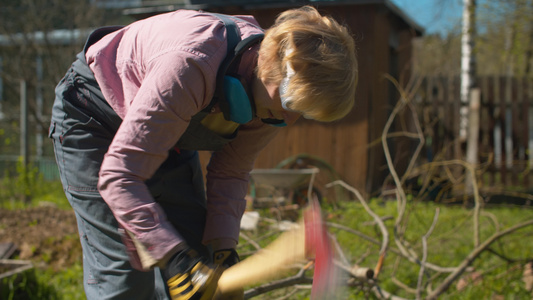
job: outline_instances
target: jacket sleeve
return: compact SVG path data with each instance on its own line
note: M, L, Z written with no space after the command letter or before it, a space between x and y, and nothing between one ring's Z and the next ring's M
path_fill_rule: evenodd
M100 193L113 212L119 224L133 241L138 253L140 249L149 258L141 259L142 269L149 269L157 263L165 260L171 252L176 251L183 239L170 223L159 205L153 199L144 181L150 178L167 157L168 153L185 130L192 115L201 110L205 96L205 91L213 88L209 83L215 82L213 73L206 72L207 67L201 64L201 60L194 60L190 54L170 53L151 63L139 91L132 102L118 131L106 154L101 168L98 186Z
M256 118L249 123L240 127L237 137L220 151L214 152L207 167L206 181L207 193L207 218L203 241L206 245L217 240L228 241L222 244L236 244L238 240L240 227L240 221L246 207L245 197L247 192L250 172L253 168L256 159L260 152L275 136L279 130L279 128L264 124L260 119Z

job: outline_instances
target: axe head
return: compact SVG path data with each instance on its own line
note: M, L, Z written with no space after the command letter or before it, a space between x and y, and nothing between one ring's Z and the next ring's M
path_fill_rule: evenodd
M306 257L315 259L315 268L313 278L313 284L311 292L311 299L325 299L333 297L338 283L333 259L334 255L333 250L326 227L322 220L320 205L315 198L303 212L305 228L305 243Z

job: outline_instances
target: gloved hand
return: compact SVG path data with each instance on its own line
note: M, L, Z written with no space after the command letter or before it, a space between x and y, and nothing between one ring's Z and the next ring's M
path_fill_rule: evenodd
M213 260L215 265L224 267L226 269L241 261L235 249L222 249L224 250L219 250L214 252L213 256Z
M215 294L218 280L222 272L222 268L208 265L207 260L199 255L193 249L187 249L178 253L171 258L167 264L167 266L163 271L169 290L170 296L172 300L211 300Z
M216 266L220 266L224 270L241 261L235 249L225 249L223 250L219 250L214 252L213 256L213 260ZM222 294L218 292L214 299L219 300L244 300L244 289L240 289Z

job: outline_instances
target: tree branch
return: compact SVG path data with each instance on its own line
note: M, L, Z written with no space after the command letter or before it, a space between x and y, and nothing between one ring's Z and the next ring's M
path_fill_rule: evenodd
M274 281L268 283L245 291L244 295L244 299L248 299L270 291L291 286L298 284L312 284L313 279L305 276L306 268L301 268L298 273L294 275L280 280Z
M363 206L366 212L371 216L372 216L375 221L380 229L382 236L382 241L380 251L380 259L377 264L375 270L375 276L377 277L381 268L388 246L389 242L389 234L387 229L382 219L376 214L372 210L368 205L366 201L362 196L358 190L350 186L341 180L337 180L325 186L328 187L337 184L342 186L346 189L352 192Z
M525 222L518 224L507 229L497 233L493 235L489 238L483 243L473 250L461 263L454 272L448 275L448 276L428 297L428 299L436 299L449 288L450 285L465 271L467 267L471 265L474 260L485 250L494 242L504 236L522 228L533 225L533 219Z
M416 299L421 299L422 286L424 271L425 273L425 265L427 258L427 240L433 231L437 222L440 210L441 209L437 208L431 225L427 232L422 238L423 254L421 262L421 265L418 278L417 288Z

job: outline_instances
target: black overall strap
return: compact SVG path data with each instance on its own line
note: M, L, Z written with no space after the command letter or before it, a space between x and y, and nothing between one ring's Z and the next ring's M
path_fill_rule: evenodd
M224 78L233 66L238 67L242 53L256 43L262 40L264 35L262 33L249 36L242 40L240 31L236 23L230 16L222 14L213 13L213 15L220 19L224 24L226 29L227 49L227 53L217 72L216 85L215 94L209 105L203 111L210 112L214 105L218 103L220 108L223 113L225 118L229 120L230 109L229 106L228 101L225 96L224 85Z
M224 91L223 78L227 70L233 61L235 57L235 52L234 50L239 42L241 41L241 34L239 29L236 23L227 15L219 14L214 13L213 15L219 18L224 23L226 30L227 49L226 56L224 60L218 70L217 77L216 87L214 96L210 103L206 108L205 111L210 111L216 103L220 103L219 104L220 109L224 112L224 116L227 117L225 112L229 112L229 105L226 100L224 95Z
M86 53L89 47L101 39L101 38L110 33L120 29L124 27L125 26L119 25L115 25L117 26L109 26L101 27L96 29L91 33L87 39L84 47L83 52Z
M71 80L76 89L88 92L91 94L86 98L94 104L92 116L113 132L116 132L122 122L122 120L105 99L92 71L88 66L85 55L89 47L106 35L122 28L124 26L109 26L96 29L89 36L82 51L77 54L76 59L72 64L71 69Z

